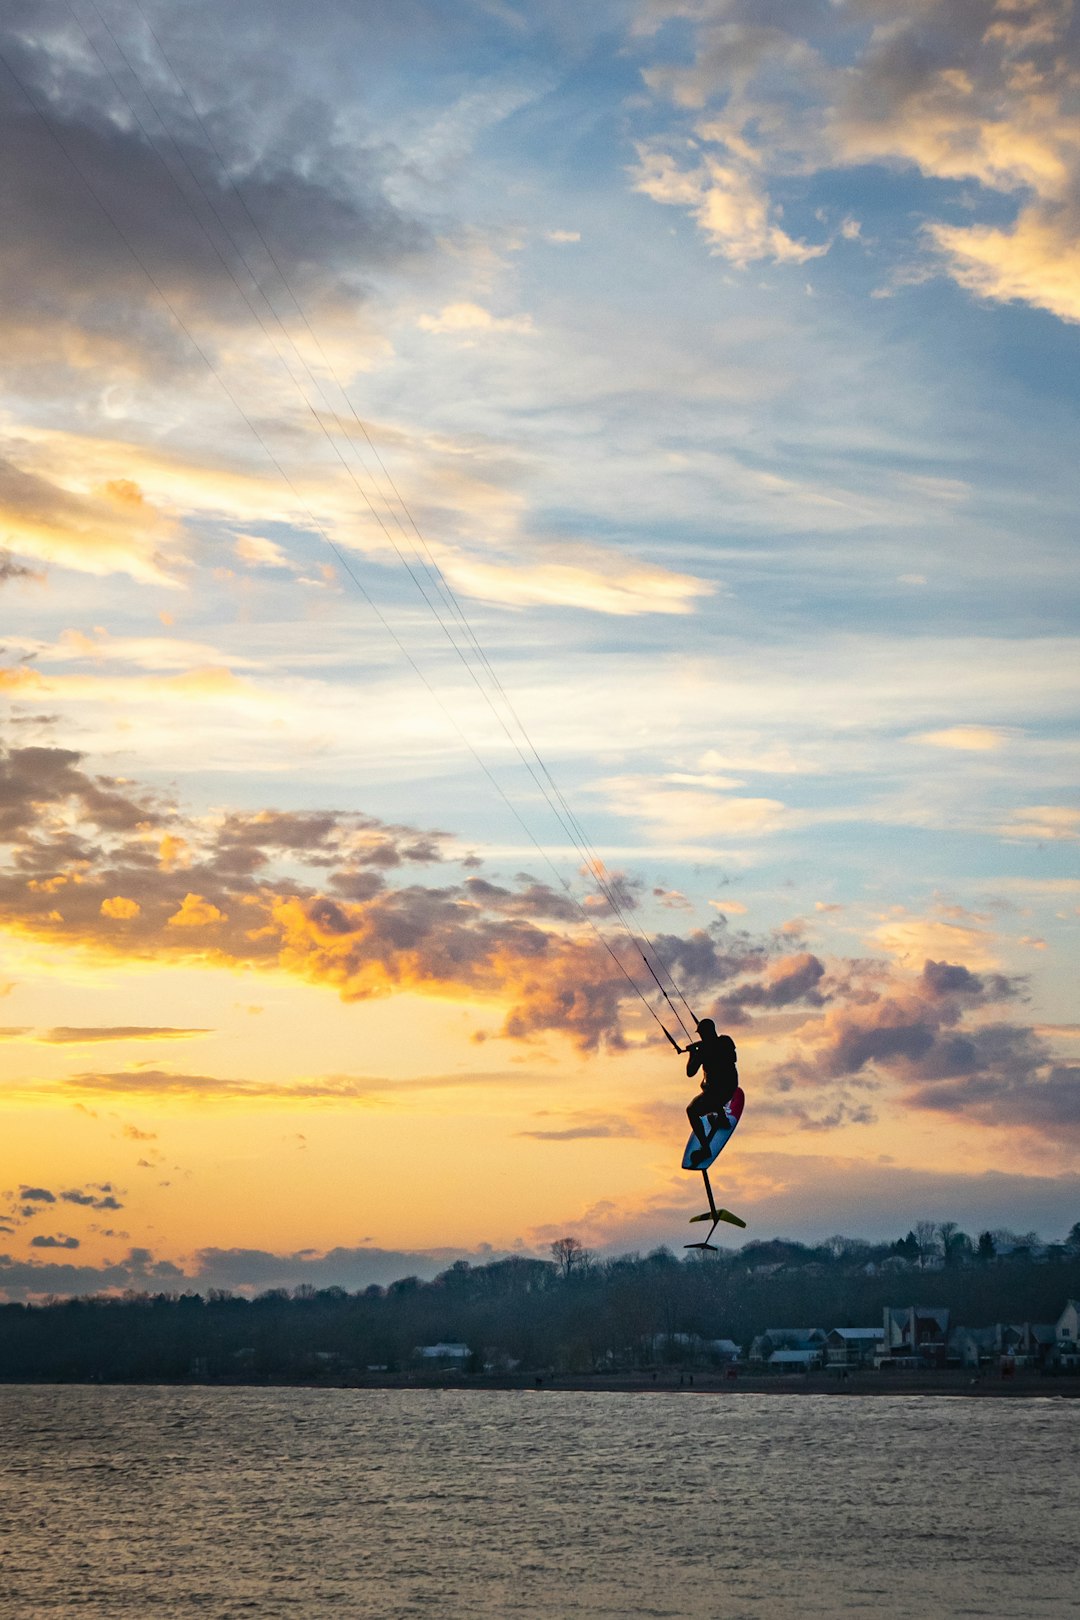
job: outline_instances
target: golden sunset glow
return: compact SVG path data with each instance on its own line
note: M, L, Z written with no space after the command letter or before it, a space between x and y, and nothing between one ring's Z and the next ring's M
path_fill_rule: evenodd
M314 30L282 12L256 50L247 14L216 7L203 34L176 7L53 8L28 0L4 31L0 586L3 596L0 930L0 1293L16 1298L155 1285L260 1288L312 1280L358 1287L479 1254L538 1253L568 1231L604 1252L682 1245L696 1191L679 1167L693 1082L672 1049L706 1015L736 1038L747 1113L722 1166L726 1200L749 1220L748 1236L897 1235L921 1218L1059 1232L1079 1214L1075 957L1080 916L1074 446L1080 291L1076 42L1072 3L838 6L762 24L753 3L641 3L558 27L518 10L419 7L424 23L347 8Z

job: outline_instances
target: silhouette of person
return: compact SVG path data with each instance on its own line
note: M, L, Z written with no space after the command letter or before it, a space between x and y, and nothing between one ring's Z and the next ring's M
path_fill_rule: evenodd
M714 1020L702 1019L696 1025L700 1039L688 1047L687 1076L692 1077L703 1070L700 1092L686 1108L693 1131L702 1145L692 1156L691 1163L696 1168L711 1156L703 1116L721 1114L739 1086L736 1046L731 1036L717 1034Z

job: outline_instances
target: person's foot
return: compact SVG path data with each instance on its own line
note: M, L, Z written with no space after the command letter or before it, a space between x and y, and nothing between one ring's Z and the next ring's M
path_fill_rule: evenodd
M700 1166L702 1162L708 1159L710 1155L710 1150L705 1147L701 1147L694 1152L691 1156L690 1163L692 1167L696 1168Z

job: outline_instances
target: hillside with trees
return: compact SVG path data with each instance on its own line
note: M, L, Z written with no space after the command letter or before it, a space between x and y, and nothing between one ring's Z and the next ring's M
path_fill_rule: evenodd
M953 1322L975 1327L1000 1322L1053 1322L1068 1298L1080 1297L1080 1222L1062 1243L1045 1244L1035 1235L988 1231L973 1239L947 1223L923 1223L893 1244L877 1245L839 1236L815 1247L782 1239L750 1243L735 1253L678 1258L668 1249L600 1261L571 1236L551 1245L551 1259L509 1258L478 1266L457 1262L430 1283L406 1276L386 1287L271 1290L251 1299L225 1292L107 1296L0 1306L0 1379L67 1381L286 1381L359 1378L419 1372L418 1347L450 1342L468 1347L463 1376L514 1371L565 1374L636 1371L693 1357L692 1344L729 1338L744 1349L771 1325L850 1327L880 1324L884 1306L912 1303L949 1307Z

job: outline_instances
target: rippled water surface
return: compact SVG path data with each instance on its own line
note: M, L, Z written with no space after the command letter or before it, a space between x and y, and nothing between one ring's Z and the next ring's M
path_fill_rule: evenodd
M1078 1612L1080 1401L665 1394L4 1387L0 1389L0 1607L5 1617L309 1617L636 1616L785 1617L1072 1616Z

